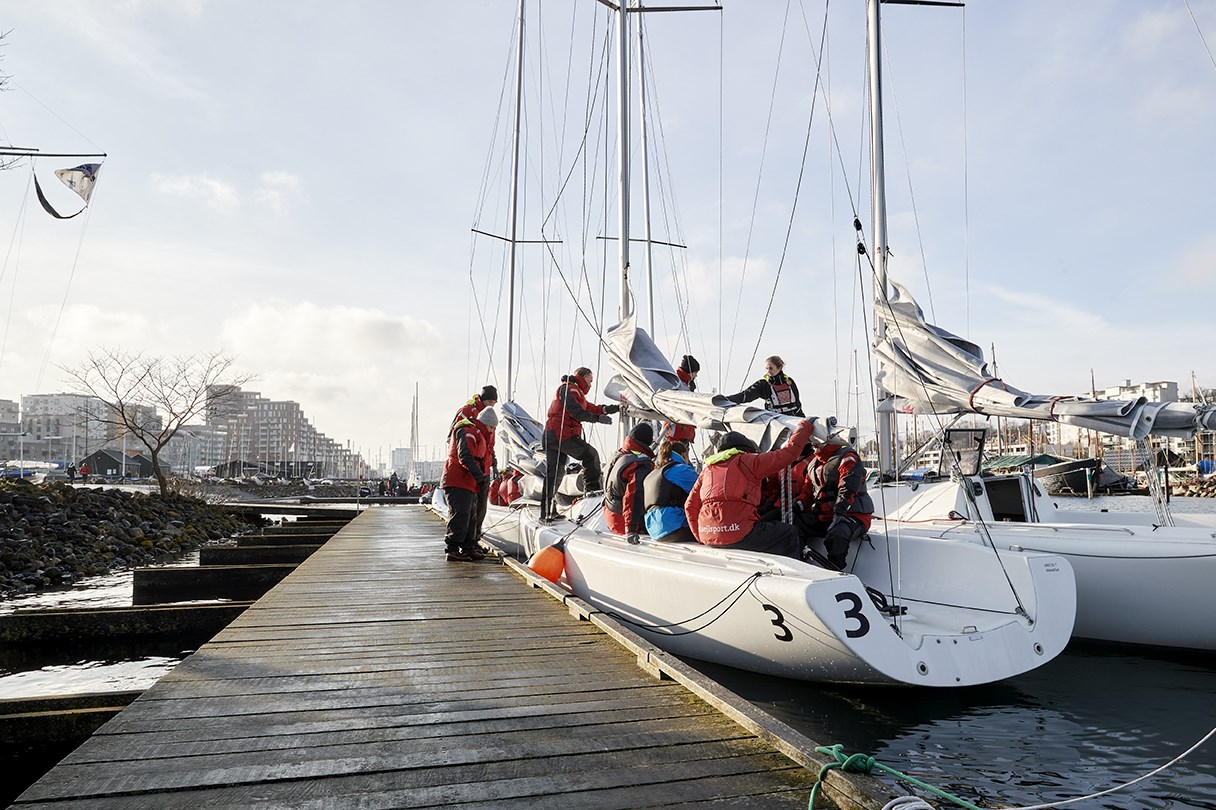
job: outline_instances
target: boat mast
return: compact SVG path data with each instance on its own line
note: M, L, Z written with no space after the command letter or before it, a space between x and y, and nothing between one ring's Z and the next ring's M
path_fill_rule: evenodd
M509 270L508 274L509 302L506 393L507 401L513 400L515 330L515 310L517 235L519 181L519 155L520 151L525 19L525 0L518 0L518 30L516 56L516 82L511 179L511 195L509 215Z
M630 313L629 274L629 204L629 160L630 128L628 99L629 69L628 0L620 0L616 8L617 22L618 162L618 236L620 281L618 315L622 322Z
M878 310L888 299L887 266L887 235L884 158L883 151L880 0L867 0L867 46L870 87L871 183L871 211L872 223L871 252L874 268L875 341L880 344L885 338L884 312ZM885 475L895 473L895 462L893 453L894 415L889 403L890 393L879 389L876 417L879 447L879 472Z
M651 239L650 176L646 103L645 51L643 39L643 24L639 19L638 29L639 61L639 118L642 147L643 171L643 200L644 238L646 253L646 271L648 292L649 326L652 339L655 335L655 316L653 254L653 244Z

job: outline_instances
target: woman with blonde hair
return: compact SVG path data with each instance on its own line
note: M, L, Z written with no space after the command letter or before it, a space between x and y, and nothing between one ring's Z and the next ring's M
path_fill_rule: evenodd
M784 373L784 361L778 356L774 355L765 359L765 375L743 391L726 397L740 405L761 398L765 399L768 410L783 414L804 417L797 386L793 379Z

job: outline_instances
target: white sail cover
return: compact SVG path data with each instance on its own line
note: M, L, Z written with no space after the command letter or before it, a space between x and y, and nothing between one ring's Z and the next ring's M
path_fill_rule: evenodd
M709 431L736 430L756 442L761 451L776 447L802 422L801 418L779 414L749 405L740 405L722 396L690 391L679 379L671 364L646 333L637 326L635 317L631 315L606 333L605 340L611 365L617 371L604 389L605 397L623 403L633 417L687 424ZM817 420L813 438L822 443L827 438L828 427Z
M1074 396L1049 396L1030 394L992 376L979 346L926 322L919 306L904 286L890 281L893 291L886 302L879 301L876 308L885 326L885 338L874 345L881 365L876 384L897 399L890 406L905 413L968 413L1063 422L1085 429L1142 439L1151 434L1172 437L1192 437L1197 430L1216 430L1216 407L1201 404L1151 402L1144 398L1118 401Z

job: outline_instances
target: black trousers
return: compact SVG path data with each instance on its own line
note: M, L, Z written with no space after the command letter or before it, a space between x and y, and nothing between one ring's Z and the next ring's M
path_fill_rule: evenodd
M822 538L829 563L838 570L845 570L851 544L865 536L867 530L859 519L849 516L841 516L830 522L824 522L813 514L801 513L795 517L795 524L799 529L804 540Z
M583 489L588 492L602 490L602 471L598 451L581 437L570 437L558 443L553 432L547 431L544 438L546 465L542 495L542 510L546 511L551 510L556 497L557 490L562 478L567 457L580 461L583 466Z
M717 547L721 548L741 549L774 554L800 559L801 543L798 530L791 524L764 521L756 523L752 530L741 540L733 544Z
M474 527L471 533L472 540L465 550L471 550L476 547L477 543L482 537L483 527L487 511L489 496L489 480L486 485L478 494L477 499L477 504Z
M478 500L479 494L460 487L444 487L445 495L449 509L449 516L445 538L445 551L451 553L458 553L466 549L472 549L476 544L476 523Z

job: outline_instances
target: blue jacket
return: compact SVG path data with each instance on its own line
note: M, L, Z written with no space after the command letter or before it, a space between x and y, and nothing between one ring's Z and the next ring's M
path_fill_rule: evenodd
M657 506L645 510L645 525L650 538L660 538L688 525L683 508L679 506ZM663 473L664 478L687 493L691 490L698 477L696 470L677 454L673 454L672 459L680 462L667 468Z

